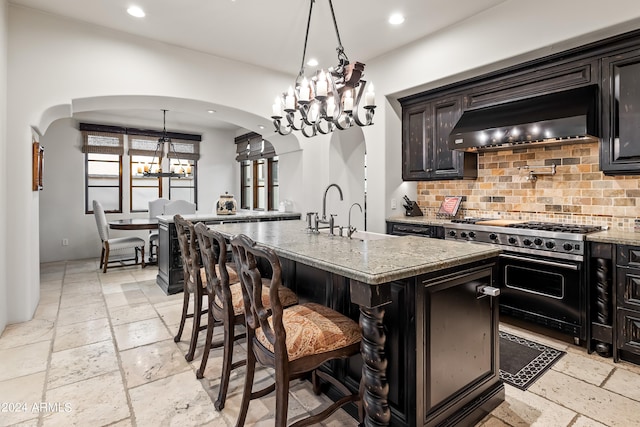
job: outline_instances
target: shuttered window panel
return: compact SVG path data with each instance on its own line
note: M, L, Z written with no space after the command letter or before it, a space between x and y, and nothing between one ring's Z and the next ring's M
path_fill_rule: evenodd
M248 160L253 160L273 158L277 156L275 149L269 141L262 139L260 135L243 140L240 138L236 138L236 154L237 152L236 160L240 162Z
M130 156L136 155L139 156L147 156L151 157L155 155L158 157L163 157L162 147L158 147L158 138L149 137L133 135L128 136L129 148L128 152Z
M190 141L186 140L172 139L168 146L167 158L175 158L183 160L192 160L196 161L200 159L199 146L199 141Z
M88 131L82 131L83 139L82 153L89 153L112 154L123 156L124 152L123 134L114 133L89 131Z

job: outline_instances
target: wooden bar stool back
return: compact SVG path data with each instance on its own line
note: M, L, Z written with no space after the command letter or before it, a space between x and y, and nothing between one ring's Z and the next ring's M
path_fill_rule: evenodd
M232 364L234 341L246 337L245 333L235 335L235 325L244 325L244 310L234 310L234 306L231 286L236 286L241 293L238 276L232 267L227 265L227 248L225 238L220 234L211 230L203 223L197 223L194 228L198 239L201 258L206 275L206 290L208 297L208 316L206 341L201 363L196 374L197 378L203 378L211 348L223 347L223 355L221 379L218 397L214 403L215 409L220 410L224 408L231 370L245 365L246 359ZM223 326L223 341L213 342L213 335L215 326Z
M204 373L211 348L223 347L223 356L221 380L218 397L214 404L217 410L223 409L225 404L231 370L245 365L246 359L232 363L234 341L246 337L245 333L235 334L235 325L245 325L244 306L241 287L234 263L227 263L227 247L226 240L221 233L209 229L204 223L197 223L194 228L196 233L203 266L206 273L206 290L208 297L209 310L206 342L200 367L196 374L197 378L202 378ZM294 292L287 288L283 287L279 291L279 297L284 306L297 304L298 300ZM213 342L213 335L215 326L223 326L223 340L219 342ZM270 308L268 289L265 285L262 298L266 307Z
M318 413L292 424L296 427L315 424L325 419L342 406L351 402L357 403L360 417L362 421L362 382L359 390L354 393L339 381L319 369L321 365L330 360L346 358L360 353L361 332L357 322L325 306L314 303L306 303L284 308L278 296L278 289L282 287L282 270L278 256L270 249L255 242L245 235L239 235L231 239L232 250L242 285L247 333L247 361L245 385L237 426L244 426L250 400L264 396L275 390L276 394L276 407L275 426L285 427L287 420L289 381L311 373L315 392L320 393L318 378L329 382L343 394L341 398ZM275 370L275 384L258 391L252 392L256 361ZM270 311L265 307L262 300L263 282L257 260L264 260L271 266L272 276L269 281Z
M201 325L201 318L203 314L208 313L208 309L203 309L203 299L205 292L206 281L202 281L201 264L196 235L194 229L194 225L189 221L184 219L181 215L177 214L174 219L181 256L184 283L183 290L184 294L181 320L178 331L174 339L175 342L179 342L181 338L187 318L193 318L191 339L188 350L184 358L188 361L192 361L196 350L199 332L206 329L208 325ZM190 298L193 294L194 306L193 311L189 313Z

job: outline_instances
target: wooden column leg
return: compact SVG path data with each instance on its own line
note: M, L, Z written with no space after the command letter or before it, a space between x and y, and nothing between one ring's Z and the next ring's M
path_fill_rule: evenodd
M360 325L362 332L361 353L363 358L362 379L364 386L363 402L365 414L364 426L385 426L389 424L391 415L387 400L389 388L386 376L387 362L384 347L386 339L383 328L384 307L368 308L360 306Z

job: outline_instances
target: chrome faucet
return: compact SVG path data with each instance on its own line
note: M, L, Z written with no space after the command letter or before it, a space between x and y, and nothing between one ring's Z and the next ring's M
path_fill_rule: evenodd
M326 198L328 190L332 187L336 187L339 192L341 202L343 199L343 194L341 188L337 184L333 183L326 187L323 198L322 213L322 217L318 219L318 215L316 213L315 224L315 232L317 233L320 228L329 228L329 235L334 235L333 229L335 225L334 220L335 215L331 213L329 221L326 217ZM319 227L319 224L327 224L327 227Z
M343 194L341 189L338 185L338 184L333 183L329 185L326 187L323 198L322 215L322 220L326 222L326 199L328 190L332 187L336 187L339 192L341 202L343 199Z
M354 206L358 206L361 212L363 212L362 206L358 203L353 203L349 209L348 222L347 237L351 239L351 238L353 234L356 230L356 228L351 226L351 211Z

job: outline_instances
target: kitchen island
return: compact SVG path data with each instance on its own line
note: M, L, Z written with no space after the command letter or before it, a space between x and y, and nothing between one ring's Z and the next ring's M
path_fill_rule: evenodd
M183 292L183 273L179 245L177 239L177 234L172 215L162 215L157 217L159 234L158 266L157 285L168 295ZM239 210L234 214L199 213L182 215L184 218L194 223L203 222L209 225L230 222L252 222L294 220L300 219L301 213L268 211Z
M409 236L393 236L370 233L356 233L354 238L308 233L304 221L283 221L266 223L237 223L210 226L228 237L241 233L273 249L281 259L284 285L294 290L302 302L311 301L325 304L359 321L362 331L361 357L354 357L342 363L335 362L324 366L328 371L344 380L352 390L356 390L362 376L365 388L365 424L371 426L388 425L411 426L470 425L483 417L504 400L504 388L499 376L498 304L494 298L485 294L493 283L499 251L493 247Z

